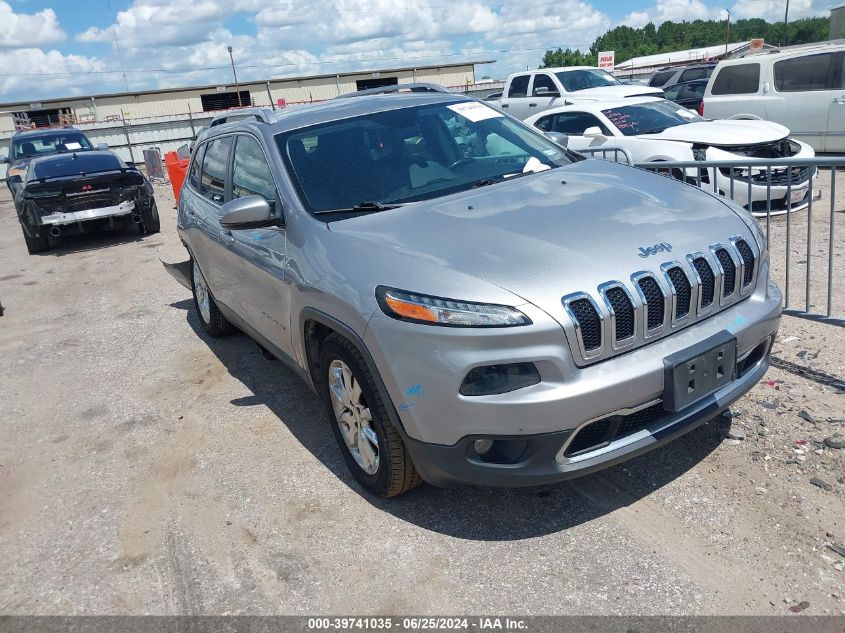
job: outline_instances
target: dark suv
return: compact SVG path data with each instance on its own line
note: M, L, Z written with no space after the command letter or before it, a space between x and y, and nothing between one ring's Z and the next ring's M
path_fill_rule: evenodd
M652 87L657 87L661 88L699 79L708 79L715 69L716 64L701 64L659 69L649 79L648 85Z

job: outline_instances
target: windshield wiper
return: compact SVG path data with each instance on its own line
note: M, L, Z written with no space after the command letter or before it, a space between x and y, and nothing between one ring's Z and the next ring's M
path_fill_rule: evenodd
M386 204L376 201L362 201L350 207L344 208L339 208L315 211L315 214L321 214L341 212L378 212L393 209L403 205L399 204Z

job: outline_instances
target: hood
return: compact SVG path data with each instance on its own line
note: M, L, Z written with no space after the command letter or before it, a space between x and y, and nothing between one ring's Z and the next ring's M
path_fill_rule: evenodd
M540 307L553 316L562 317L561 296L576 291L596 292L597 285L612 280L630 281L630 274L645 270L659 272L661 263L678 260L738 233L753 241L746 223L725 204L697 188L641 170L602 160L585 160L560 168L435 200L412 203L396 209L333 222L329 228L339 236L347 236L360 253L390 253L392 265L378 265L379 283L436 295L442 292L431 279L470 275L500 287ZM640 250L666 242L671 249L643 258ZM408 280L406 263L425 268ZM433 267L440 268L440 275L430 274Z
M662 89L648 86L626 85L608 86L585 89L567 93L566 98L567 100L583 98L606 100L640 96L652 96L663 97L664 93Z
M711 121L699 121L671 127L657 134L640 135L641 138L652 138L716 146L746 146L750 145L775 142L788 136L789 129L779 124L765 121L749 120L715 120Z

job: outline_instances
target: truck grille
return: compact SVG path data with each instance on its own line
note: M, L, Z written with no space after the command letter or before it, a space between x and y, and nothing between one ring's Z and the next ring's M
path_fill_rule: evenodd
M579 292L563 297L562 302L574 326L574 330L566 329L574 347L580 351L581 361L596 362L656 339L703 319L748 296L753 288L758 266L758 254L750 242L734 235L728 242L711 245L706 253L691 253L682 261L670 261L660 265L660 272L639 272L631 276L630 285L616 280L598 285L595 293Z

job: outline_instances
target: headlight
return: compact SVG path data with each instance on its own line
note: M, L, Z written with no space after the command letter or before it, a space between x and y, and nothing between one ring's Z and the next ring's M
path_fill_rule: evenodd
M383 312L392 318L417 323L457 327L507 327L527 325L531 324L531 320L519 310L509 306L468 302L413 293L379 285L376 290L376 297Z
M26 168L14 167L10 167L7 171L7 178L14 176L18 176L22 177L26 172Z

